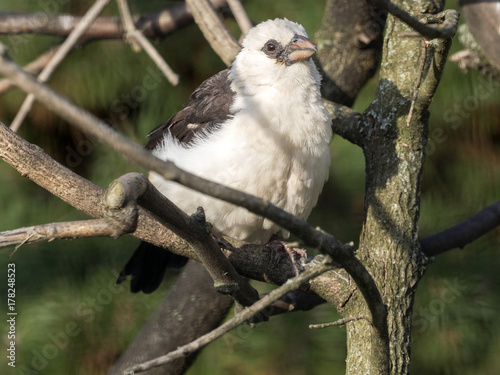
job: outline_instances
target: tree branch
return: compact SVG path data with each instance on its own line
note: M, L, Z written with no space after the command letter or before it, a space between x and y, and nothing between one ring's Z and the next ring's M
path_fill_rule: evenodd
M232 304L231 298L216 292L213 287L210 276L200 263L194 262L188 262L177 279L164 298L157 310L153 313L134 340L122 354L120 358L109 371L107 375L123 375L125 369L135 364L144 362L155 358L174 350L180 346L188 343L218 327L224 319ZM182 374L195 358L195 353L190 356L174 361L165 366L158 371L152 371L147 374Z
M323 99L323 104L328 111L332 120L332 129L334 133L339 135L352 143L364 148L366 142L368 138L370 124L366 124L362 115L349 107L329 101L330 100Z
M245 10L240 1L241 0L227 0L227 1L232 13L236 20L242 32L242 37L244 37L253 26L252 22L245 11Z
M50 241L58 239L70 239L88 237L114 237L114 230L108 225L104 219L96 219L94 220L88 220L68 222L53 223L15 229L10 231L0 232L0 249L8 247L15 246L16 250L22 245L45 241Z
M386 12L375 8L365 0L327 0L321 27L315 35L318 48L316 57L322 72L323 80L321 88L323 96L331 101L351 107L359 92L376 72L382 51L383 32L386 18Z
M219 246L213 238L205 220L203 209L199 208L196 214L189 216L180 209L154 187L141 173L128 173L115 180L108 189L106 196L108 207L119 211L129 205L138 203L161 220L164 225L190 244L212 277L216 290L224 294L230 295L243 306L249 306L259 299L258 292L249 285L237 272L221 251ZM125 223L130 221L125 217Z
M106 6L110 0L97 0L91 8L87 12L65 41L61 45L57 50L52 58L44 68L38 77L39 82L46 82L50 77L60 63L62 62L69 52L75 46L79 39L91 25L100 13ZM11 125L11 129L16 132L20 127L26 116L31 109L35 99L33 94L29 94L22 105Z
M30 14L20 14L0 12L0 35L7 35L28 33L64 36L68 36L80 21L82 17L73 16L68 14L62 14L56 15L44 14L40 18L40 13ZM169 9L158 12L148 14L141 17L135 22L136 27L142 31L146 37L159 37L167 35L172 32L193 22L193 17L189 9L184 2ZM86 41L101 39L119 39L123 37L124 31L121 21L119 17L99 17L81 38ZM215 9L224 8L227 4L226 0L209 0Z
M450 228L424 238L420 240L422 251L428 256L435 256L455 248L462 248L469 243L477 239L496 227L500 226L500 201L489 206L470 218Z
M334 322L325 323L317 324L310 324L309 327L311 329L321 329L333 326L341 326L345 325L350 322L354 322L359 320L362 319L367 319L363 317L346 317L348 318L343 318L338 320Z
M50 61L54 55L58 48L58 45L50 48L31 62L24 66L24 70L25 70L33 75L39 74L42 70ZM14 86L8 79L0 79L0 95L6 92Z
M39 147L29 143L0 123L0 158L6 161L21 174L77 209L95 218L102 218L106 214L105 205L105 190L74 173L57 162L49 156ZM296 275L296 269L301 268L303 264L293 264L294 259L285 256L278 264L271 263L275 255L270 247L264 245L250 244L231 238L225 237L225 254L234 266L239 274L257 280L280 285ZM196 254L188 243L163 226L157 219L143 209L139 207L137 223L137 227L133 235L142 240L195 260L199 260ZM19 237L15 244L11 237L9 246L23 244L25 237ZM3 241L9 241L6 237Z
M298 288L303 284L334 267L331 263L331 258L323 256L318 256L317 260L306 265L306 270L302 273L281 286L275 289L251 306L243 310L225 323L207 334L202 336L188 344L180 347L164 356L159 357L154 360L130 367L126 370L125 374L133 374L145 371L149 369L163 365L179 358L183 358L200 349L223 335L233 329L249 320L257 314L262 311L272 303L282 297L289 292Z
M206 39L218 55L219 55L226 65L231 65L241 48L237 41L229 32L221 20L208 0L186 0L186 3L189 7L195 20Z
M137 49L142 48L156 64L170 83L175 86L179 83L179 77L166 62L163 58L147 39L145 37L142 32L136 29L126 0L117 0L125 31L125 38L131 45L133 49Z

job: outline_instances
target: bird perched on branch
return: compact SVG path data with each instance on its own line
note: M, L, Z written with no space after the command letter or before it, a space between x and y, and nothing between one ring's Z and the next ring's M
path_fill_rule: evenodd
M150 133L147 147L160 159L173 161L177 166L191 173L259 197L305 220L315 205L328 175L330 162L329 144L332 136L330 116L321 101L320 90L321 77L310 57L317 51L302 26L285 18L265 21L251 29L242 44L242 48L231 67L204 81L191 96L188 105ZM157 189L187 213L194 213L199 205L204 208L207 220L217 232L249 242L265 243L281 229L270 220L254 215L245 209L202 194L151 173L150 179ZM132 275L131 290L149 293L161 284L166 267L179 265L179 257L165 250L143 242L121 272L118 282L122 282L128 275Z

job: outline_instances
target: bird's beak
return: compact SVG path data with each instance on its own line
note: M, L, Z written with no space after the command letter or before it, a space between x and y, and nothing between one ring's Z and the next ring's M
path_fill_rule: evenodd
M287 65L297 62L305 60L311 57L317 50L316 46L307 38L303 36L299 35L295 35L290 42L287 48Z

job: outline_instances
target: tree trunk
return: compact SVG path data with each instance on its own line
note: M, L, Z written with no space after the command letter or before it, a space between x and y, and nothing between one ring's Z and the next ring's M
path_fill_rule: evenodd
M380 80L374 101L364 113L365 133L364 151L366 166L365 214L358 255L376 281L388 311L388 326L390 341L390 356L391 374L408 374L410 361L412 309L417 286L426 268L426 259L420 249L418 237L418 226L421 182L428 131L428 107L442 74L451 40L433 40L429 42L420 37L407 37L413 30L394 17L388 16L380 72ZM382 373L372 359L369 323L364 319L347 324L347 374L357 375ZM365 304L360 294L356 293L344 310L344 316L367 316ZM395 2L412 14L427 11L424 1L416 2L405 0Z
M386 12L376 9L365 0L328 0L326 4L321 27L316 34L316 39L318 46L317 58L323 75L322 91L323 97L331 101L348 106L352 105L359 92L366 83L374 74L378 66L386 17Z
M107 375L114 375L123 374L125 369L133 365L153 359L174 350L179 346L189 342L217 327L225 317L232 303L231 298L217 292L213 286L213 280L203 266L198 262L190 261L168 293L164 300L150 318L136 338L109 371ZM165 366L160 367L147 371L147 375L160 374L178 375L184 373L197 356L195 355L173 361Z

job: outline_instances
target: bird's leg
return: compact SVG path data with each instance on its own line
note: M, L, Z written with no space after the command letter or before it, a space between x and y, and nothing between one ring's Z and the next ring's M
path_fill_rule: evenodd
M212 232L211 234L213 238L221 249L227 250L229 251L233 251L234 248L233 245L226 241L224 238L220 237L220 238L217 236Z
M276 235L273 235L270 240L265 246L269 248L274 252L274 257L271 259L269 267L276 267L281 260L287 257L289 258L295 270L295 274L298 275L302 270L302 264L304 264L307 257L307 253L306 250L298 248L293 248L289 247L287 243L283 239Z

